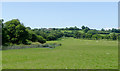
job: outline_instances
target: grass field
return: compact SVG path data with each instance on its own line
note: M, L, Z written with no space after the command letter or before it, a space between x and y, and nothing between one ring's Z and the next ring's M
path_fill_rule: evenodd
M70 32L71 34L72 30L61 30L61 32ZM77 32L84 33L84 31L82 30L80 30Z
M1 71L2 67L2 51L0 51L0 71Z
M70 38L63 38L63 39L56 41L49 41L46 43L52 43L56 42L58 43L62 43L62 46L59 46L53 49L45 48L33 48L19 49L9 50L5 50L1 53L3 53L3 60L2 58L3 65L3 69L117 69L118 67L118 42L116 41L98 40L86 40Z

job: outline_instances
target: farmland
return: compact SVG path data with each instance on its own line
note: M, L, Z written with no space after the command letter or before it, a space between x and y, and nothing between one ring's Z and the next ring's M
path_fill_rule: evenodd
M116 2L92 2L62 2L64 1L58 2L49 2L44 2L9 2L3 2L2 5L2 14L2 18L0 18L0 59L0 69L52 69L50 70L57 69L74 69L77 71L76 69L118 69L118 42L120 39L120 25L118 25L118 16L116 12L118 12L118 3Z
M21 49L7 50L3 50L2 52L3 60L2 58L3 65L3 69L114 69L118 68L118 41L106 40L87 40L71 38L70 37L68 38L62 38L58 40L54 41L47 41L47 43L61 43L62 45L63 46L59 46L53 49L47 48L31 48Z

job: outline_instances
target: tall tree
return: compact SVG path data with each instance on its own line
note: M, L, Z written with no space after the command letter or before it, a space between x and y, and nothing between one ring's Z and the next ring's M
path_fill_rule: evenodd
M102 28L101 31L105 31L106 30Z
M4 27L7 29L7 34L8 34L10 38L9 41L14 44L20 44L21 43L26 44L27 41L26 41L29 37L29 33L26 29L24 25L17 19L13 19L4 23Z
M85 34L86 33L90 30L87 26L85 29L84 29Z
M116 40L117 38L116 34L114 32L112 35L111 33L111 38L112 40Z
M83 31L85 28L85 26L80 27L82 28Z

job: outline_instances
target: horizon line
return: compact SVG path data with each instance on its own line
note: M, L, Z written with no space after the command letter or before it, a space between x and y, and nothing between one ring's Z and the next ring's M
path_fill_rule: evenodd
M42 28L51 29L51 28L58 28L58 29L66 28L66 27L34 27L34 28L32 28L30 27L31 29L42 29ZM102 29L109 30L109 29L112 30L112 29L120 29L120 27L116 28L115 27L109 28L107 27ZM95 30L101 30L102 28L101 29L91 28L90 27L86 26L85 27L87 27L94 30L95 29ZM81 27L76 26L77 28L79 28L79 29L83 29L81 28L82 26ZM70 26L70 27L67 27L67 28L70 28L70 27L75 27L75 26ZM29 27L29 26L25 26L25 27ZM83 25L84 26L84 25Z

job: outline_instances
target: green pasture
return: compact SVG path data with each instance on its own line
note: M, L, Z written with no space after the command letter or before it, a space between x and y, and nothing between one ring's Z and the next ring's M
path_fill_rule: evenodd
M0 51L0 71L1 71L2 67L2 51Z
M55 41L47 41L47 43L61 43L62 45L63 46L59 46L53 49L47 48L30 48L22 49L6 50L2 51L2 59L3 69L117 69L118 67L118 41L114 41L100 40L85 40L81 39L67 38L62 38L61 40Z
M71 30L61 30L61 32L64 32L62 33L67 32L71 33L73 31ZM82 30L77 30L79 31L77 32L84 33L84 31Z

